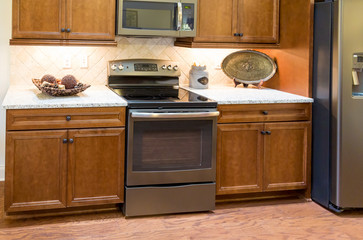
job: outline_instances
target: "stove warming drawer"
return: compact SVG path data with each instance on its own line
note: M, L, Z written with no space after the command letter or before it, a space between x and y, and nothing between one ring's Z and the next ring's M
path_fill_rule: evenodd
M188 212L210 211L215 209L215 183L201 183L199 184L195 184L167 186L131 187L132 188L126 187L125 192L125 202L128 202L124 206L123 211L126 217L131 216L138 216L162 214Z

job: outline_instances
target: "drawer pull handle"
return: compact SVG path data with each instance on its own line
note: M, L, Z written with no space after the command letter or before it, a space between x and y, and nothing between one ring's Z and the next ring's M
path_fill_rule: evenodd
M263 135L266 135L266 132L265 131L261 131L262 136Z
M63 139L63 142L64 144L68 142L68 140L67 139Z
M262 112L264 115L268 115L268 111L264 111Z
M71 138L70 140L69 138L69 142L72 143L75 141Z
M71 120L71 116L66 116L66 120L69 121Z
M267 136L268 135L271 135L271 131L266 131Z

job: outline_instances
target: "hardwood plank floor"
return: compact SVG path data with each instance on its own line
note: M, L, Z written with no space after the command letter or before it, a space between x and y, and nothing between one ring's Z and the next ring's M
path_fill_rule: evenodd
M181 214L147 217L142 217L125 219L119 210L113 209L97 212L77 214L69 213L59 216L35 216L29 217L5 216L3 209L3 183L0 183L0 211L1 215L0 224L0 240L14 239L31 240L54 239L63 239L67 240L76 239L169 239L221 239L225 240L246 239L285 239L289 240L306 239L337 239L341 240L350 239L363 239L363 211L348 212L338 215L332 213L314 203L295 198L272 200L251 201L232 203L218 203L215 212L201 213Z

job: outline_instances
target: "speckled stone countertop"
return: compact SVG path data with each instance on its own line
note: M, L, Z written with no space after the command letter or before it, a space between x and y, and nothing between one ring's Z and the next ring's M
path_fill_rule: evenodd
M240 86L236 88L224 86L213 86L207 89L196 89L188 87L183 86L183 88L211 99L218 102L218 104L257 104L280 103L312 103L313 99L272 89L266 88L259 89L252 87L246 88L240 87Z
M9 88L2 104L2 107L6 109L25 109L48 108L72 108L95 107L104 107L127 106L127 102L107 87L102 85L93 85L83 92L73 96L55 97L45 94L40 91L35 87L26 87L14 85L9 87Z

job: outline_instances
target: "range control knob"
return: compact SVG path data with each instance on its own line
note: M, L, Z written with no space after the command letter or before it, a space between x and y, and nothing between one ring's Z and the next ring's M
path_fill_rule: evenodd
M124 68L125 67L121 64L119 64L118 67L118 69L122 71Z
M116 64L112 64L114 65L111 65L111 68L114 72L117 68L117 65Z
M163 70L166 70L166 65L164 65L160 68Z
M179 68L176 64L173 68L174 71L177 71Z
M170 71L172 70L172 66L170 65L166 68Z

